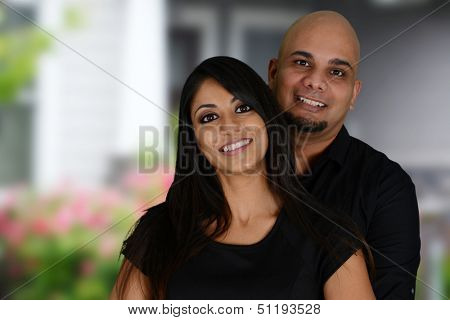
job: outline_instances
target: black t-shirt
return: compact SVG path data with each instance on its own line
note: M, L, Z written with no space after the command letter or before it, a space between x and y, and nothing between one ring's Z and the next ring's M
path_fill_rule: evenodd
M289 221L286 213L282 208L275 223L269 233L259 242L249 245L234 245L221 243L211 240L199 254L191 258L173 274L168 283L167 294L167 299L323 299L323 287L326 280L361 246L355 239L347 239L351 243L335 242L332 252L313 241L310 236L302 232ZM141 218L134 232L146 232L142 229L150 223L153 214L164 214L166 207L164 203L150 209ZM136 243L129 241L123 253L128 259L127 250L132 246L143 246L143 243ZM144 261L131 261L146 274L151 278L142 267Z
M336 212L343 214L350 214L362 233L372 250L376 268L375 279L372 284L377 299L414 299L416 275L420 260L419 214L414 184L406 172L396 163L390 160L382 153L375 150L365 143L350 136L347 130L343 127L333 142L312 167L312 172L302 178L302 182L305 187L316 199Z

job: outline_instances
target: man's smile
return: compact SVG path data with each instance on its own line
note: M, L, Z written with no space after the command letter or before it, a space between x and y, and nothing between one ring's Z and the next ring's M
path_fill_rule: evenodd
M308 98L304 96L296 95L295 98L296 103L300 103L301 107L306 110L314 113L319 112L328 107L328 105L323 102L310 98Z

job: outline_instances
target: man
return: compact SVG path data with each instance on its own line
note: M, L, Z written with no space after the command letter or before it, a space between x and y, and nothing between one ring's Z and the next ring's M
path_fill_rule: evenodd
M329 11L320 11L308 15L296 21L285 34L277 58L270 60L268 74L269 84L280 104L298 126L297 165L306 188L322 202L342 214L349 213L361 230L371 248L374 257L376 272L372 285L378 299L415 299L415 278L420 260L419 215L414 184L400 166L366 144L350 136L344 126L346 114L354 105L361 88L361 82L356 78L360 53L358 38L350 23L338 13Z

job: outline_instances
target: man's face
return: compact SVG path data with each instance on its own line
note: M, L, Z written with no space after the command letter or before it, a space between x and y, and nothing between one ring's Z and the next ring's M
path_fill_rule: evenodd
M282 108L289 113L296 122L302 124L306 130L329 136L337 134L344 122L346 114L355 101L360 89L360 83L356 78L356 65L358 58L358 50L353 42L341 32L329 26L317 26L313 28L309 27L294 29L287 38L278 60L274 59L269 64L269 84Z

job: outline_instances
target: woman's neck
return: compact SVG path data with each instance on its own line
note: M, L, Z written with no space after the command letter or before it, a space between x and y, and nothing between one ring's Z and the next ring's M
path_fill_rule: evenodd
M219 178L221 182L224 193L230 207L233 222L244 226L250 223L256 218L272 216L280 210L280 204L273 193L269 188L267 177L262 173L256 173L249 175L242 174L226 175L218 173Z

